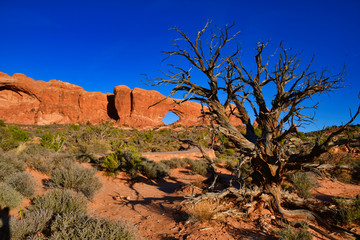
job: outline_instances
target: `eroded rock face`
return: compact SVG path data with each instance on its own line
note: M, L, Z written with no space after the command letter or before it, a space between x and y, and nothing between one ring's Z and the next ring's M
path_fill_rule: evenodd
M107 109L108 104L108 98L107 94L96 92L88 92L78 86L60 81L54 80L50 80L49 82L37 81L27 77L23 74L15 74L11 77L4 73L0 73L0 119L3 119L5 122L23 124L38 124L40 125L56 123L63 124L69 124L89 121L95 123L110 120Z
M106 121L113 121L120 125L125 124L138 128L149 128L165 124L162 120L168 112L172 112L179 116L179 120L175 123L186 126L197 125L205 123L201 117L201 104L194 102L185 102L180 105L176 104L174 99L168 98L156 91L151 91L138 88L130 89L129 87L121 85L114 88L114 94L106 94L98 92L88 92L79 86L56 80L50 80L49 82L39 81L29 78L23 74L14 74L12 77L4 73L0 73L0 118L9 123L26 124L38 124L40 125L56 123L61 124L84 123L88 121L95 123ZM241 125L240 121L233 123L236 125Z
M201 114L201 105L195 102L186 102L179 105L175 103L175 99L167 98L159 92L151 90L146 90L138 88L131 89L126 86L122 85L114 88L115 100L115 104L119 118L118 124L127 124L136 127L141 127L145 126L152 127L158 126L164 124L162 120L168 112L172 112L179 116L180 119L175 123L187 126L198 125L205 122L200 118Z

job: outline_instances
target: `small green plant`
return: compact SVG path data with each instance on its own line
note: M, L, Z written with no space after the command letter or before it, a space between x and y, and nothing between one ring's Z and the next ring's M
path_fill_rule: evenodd
M4 122L5 121L0 119L0 127L6 127L6 123Z
M0 207L9 207L10 209L18 207L23 201L23 196L12 187L9 185L5 183L0 183Z
M17 191L27 198L31 198L34 197L35 193L35 189L37 185L36 181L32 175L24 172L19 172L9 176L4 180Z
M72 190L68 189L53 189L35 199L32 206L30 208L31 211L42 209L46 209L51 211L55 214L63 213L84 214L87 212L87 199L82 193L78 193Z
M68 167L63 167L55 169L52 171L49 185L53 187L71 189L75 190L75 191L83 193L88 199L92 199L95 194L102 186L101 182L96 175L96 170L92 168L88 168L78 165L71 165Z
M360 222L360 199L352 199L348 200L339 198L341 199L336 199L336 201L339 207L337 213L337 219L339 223L344 224L349 224L353 222Z
M256 136L260 138L262 137L262 129L259 127L258 127L254 129L255 133Z
M65 137L63 137L61 133L57 133L54 135L50 132L46 132L41 138L40 144L43 146L53 150L57 151L61 150L65 142Z
M231 156L235 154L235 150L233 149L225 149L224 152L226 155Z
M313 239L313 238L310 232L307 231L307 227L304 223L299 229L296 229L290 226L288 226L278 232L279 238L279 240L309 240Z
M69 126L69 130L78 131L80 131L80 125L76 124L72 124Z
M317 183L316 179L312 173L308 172L297 172L290 175L290 178L296 190L297 194L301 197L305 198L305 199L310 197L311 195L311 191L317 184Z
M310 140L306 137L305 133L301 132L298 132L297 135L297 137L301 139L303 141L308 141Z

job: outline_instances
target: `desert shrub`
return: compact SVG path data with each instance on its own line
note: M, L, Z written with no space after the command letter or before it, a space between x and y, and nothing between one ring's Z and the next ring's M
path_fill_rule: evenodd
M225 168L229 170L229 171L233 171L236 167L238 163L238 161L236 160L228 159L230 160L226 160L225 163Z
M4 207L15 208L19 206L22 202L23 200L23 196L12 187L9 185L5 183L0 183L0 207Z
M288 226L278 232L279 238L281 240L309 240L313 239L313 238L310 232L307 231L307 229L306 225L302 224L304 225L298 229L296 229L290 226Z
M301 139L303 141L308 141L310 140L306 137L305 133L301 132L298 132L297 135L297 137Z
M8 176L18 172L21 172L25 170L25 166L24 162L18 159L16 155L10 156L12 155L0 155L0 180L3 180Z
M120 161L117 156L116 154L111 154L107 156L106 156L101 164L102 170L106 172L107 174L108 175L113 176L117 175L118 170L119 172Z
M189 163L190 164L190 168L194 173L199 174L204 176L207 175L208 171L208 164L205 162L201 160L194 160Z
M214 201L207 199L209 200L203 200L197 203L191 208L190 207L189 216L189 220L192 221L201 221L199 222L210 221L214 217L217 211L217 203Z
M72 124L69 126L69 130L78 131L80 131L80 125L76 124Z
M62 215L57 215L51 226L51 230L52 234L50 240L60 239L64 240L81 239L93 239L122 240L129 240L136 239L133 229L127 225L119 221L112 222L104 219L96 218L92 218L88 216L84 215L76 214L64 214Z
M34 143L32 143L28 145L26 149L19 154L19 158L23 160L29 168L45 173L50 173L51 171L55 166L53 162L51 161L52 157L55 153L55 151L41 146L41 145Z
M34 197L35 191L37 184L33 176L30 174L23 172L19 172L9 176L5 179L6 183L13 187L14 189L20 193L25 197L30 198Z
M61 133L57 133L54 135L50 132L46 132L41 138L40 144L45 147L57 151L61 150L65 142L65 138Z
M4 120L0 119L0 127L6 127L6 122L5 124Z
M161 179L169 175L170 170L168 166L160 162L155 162L143 161L142 163L141 172L147 177L151 179L157 179L155 180Z
M17 141L24 142L28 141L30 137L30 134L26 131L22 129L21 129L17 126L8 126L8 128L12 134L12 136L13 140Z
M53 189L35 199L32 206L30 208L31 211L42 209L46 209L51 211L55 214L63 213L84 214L87 212L87 199L82 193L78 193L72 190L68 189Z
M188 164L188 160L186 159L177 158L173 158L169 160L162 160L161 162L166 165L171 169L181 168L186 166Z
M348 224L354 222L360 222L360 199L353 199L348 200L342 199L336 199L336 201L339 207L337 211L336 218L339 223L344 224Z
M224 152L226 155L231 156L235 154L235 150L233 149L225 149Z
M52 187L72 189L76 191L84 194L87 198L91 199L95 194L102 186L102 185L97 176L95 176L96 170L92 168L88 168L78 165L70 165L70 167L63 167L52 170L51 177L49 184Z
M119 149L113 154L109 155L105 158L103 163L101 165L104 171L108 171L108 173L112 174L116 174L116 171L118 170L126 172L132 177L136 177L141 170L142 165L141 167L142 160L139 155L139 154L136 150L136 149L130 146L125 146L124 149ZM114 168L118 165L117 169Z
M26 239L28 239L33 235L44 230L47 226L48 223L51 219L53 214L52 214L51 210L45 209L39 209L34 211L28 212L26 213L24 218L22 219L11 218L10 223L10 232L12 239L22 239L25 237L29 237Z
M305 198L309 198L311 195L311 191L317 184L317 183L316 179L312 173L308 172L297 172L290 175L290 178L296 190L297 194L301 197Z

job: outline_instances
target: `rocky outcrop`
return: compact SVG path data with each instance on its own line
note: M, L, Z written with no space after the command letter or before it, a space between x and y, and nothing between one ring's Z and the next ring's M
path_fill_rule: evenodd
M162 120L168 112L174 112L180 119L175 123L186 126L197 125L205 122L200 118L201 114L201 104L194 102L186 102L179 105L176 103L175 99L167 98L159 92L151 90L146 90L138 88L131 89L126 86L122 85L114 88L115 104L119 118L118 124L128 124L135 127L152 126L152 127L164 124Z
M97 123L109 120L108 107L109 103L108 98L108 94L97 92L88 92L78 86L60 81L54 80L50 80L49 82L39 81L26 77L24 74L15 74L11 77L4 73L0 73L0 119L3 119L5 122L23 124L37 124L42 125L55 123L66 124L91 121L89 122Z
M167 98L159 92L146 90L138 88L130 89L129 87L121 85L114 88L114 94L106 94L98 92L88 92L79 86L56 80L50 80L49 82L39 81L26 77L24 74L14 74L12 77L4 73L0 73L0 118L9 123L26 124L38 124L40 125L56 123L61 124L84 123L88 121L94 123L98 123L104 121L113 121L119 124L126 124L137 128L152 127L158 126L164 124L162 120L168 112L174 112L180 119L175 123L186 126L197 125L205 122L201 119L201 104L194 102L185 102L180 105L176 103L175 99ZM240 121L234 122L235 125L241 125Z

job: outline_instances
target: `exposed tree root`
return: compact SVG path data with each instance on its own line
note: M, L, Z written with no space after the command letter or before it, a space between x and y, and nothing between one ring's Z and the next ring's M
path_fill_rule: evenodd
M259 188L255 190L247 188L238 189L230 187L220 192L210 192L197 196L186 196L184 201L180 204L183 206L194 206L203 201L212 201L217 203L217 208L222 204L221 200L228 198L226 202L233 201L235 206L241 206L241 209L232 207L219 210L214 213L213 219L217 219L221 216L229 216L239 217L250 216L253 220L257 219L262 229L265 231L269 230L271 221L276 219L276 214L285 224L291 224L290 219L304 220L308 222L316 222L326 229L339 232L353 235L356 239L360 239L360 235L340 227L327 222L317 214L316 215L315 210L322 210L319 208L324 208L319 200L314 199L306 200L300 198L286 193L282 194L283 199L294 206L301 207L305 207L308 209L298 209L292 210L284 209L275 199L272 195L261 192ZM327 238L332 240L336 240L336 238L322 230L310 223L308 227ZM266 217L263 213L263 209L267 209L272 213Z

